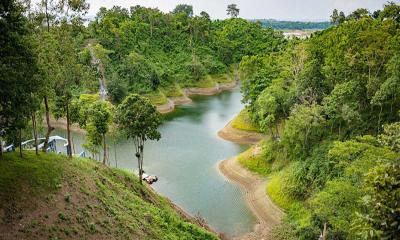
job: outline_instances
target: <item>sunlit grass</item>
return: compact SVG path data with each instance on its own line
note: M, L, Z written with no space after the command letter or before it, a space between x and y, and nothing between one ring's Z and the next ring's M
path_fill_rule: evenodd
M272 174L266 188L267 193L273 202L281 208L285 210L287 210L295 204L296 204L296 201L292 200L289 196L285 195L282 188L282 172L277 172L279 173Z
M263 176L267 176L270 172L271 167L269 163L267 162L261 153L257 154L254 154L254 146L253 146L238 156L239 163L244 167L253 172Z
M167 98L168 97L182 97L184 95L183 91L180 86L176 85L174 85L167 87L163 87L161 90Z
M151 104L157 105L161 105L167 103L167 97L159 90L158 90L151 93L144 95L153 103Z
M236 129L248 131L251 131L260 132L258 128L252 123L250 119L249 112L245 109L243 109L231 122L231 126Z

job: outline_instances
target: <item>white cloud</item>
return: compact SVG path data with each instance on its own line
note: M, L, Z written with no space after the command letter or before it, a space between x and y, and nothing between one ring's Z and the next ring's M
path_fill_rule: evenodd
M252 18L270 18L282 20L328 20L331 13L334 8L348 13L360 7L366 8L372 11L382 8L383 4L388 0L87 0L90 4L89 15L95 15L99 8L103 6L109 8L116 5L128 8L135 5L140 5L148 7L156 7L162 11L167 12L173 10L176 5L181 3L193 5L195 15L202 11L208 12L213 19L221 19L226 18L226 6L232 3L236 3L240 10L240 17L249 19ZM400 3L400 0L393 0L397 3Z

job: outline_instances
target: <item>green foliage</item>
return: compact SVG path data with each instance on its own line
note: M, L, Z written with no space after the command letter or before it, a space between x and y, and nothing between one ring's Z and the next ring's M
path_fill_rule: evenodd
M303 161L297 161L292 164L288 167L286 172L282 176L283 185L282 190L284 194L298 200L304 200L310 197L312 193L318 190L323 188L328 180L333 179L336 173L332 171L333 165L334 165L330 159L326 157L327 153L331 146L331 144L327 143L319 146L313 149L311 156L307 158Z
M321 106L314 104L309 105L297 105L293 108L290 116L286 122L285 128L283 134L282 143L288 151L290 159L295 160L303 159L307 157L312 147L319 143L324 135L325 119L322 114L322 110Z
M131 52L120 66L118 72L120 77L126 81L128 86L129 86L128 90L133 91L136 89L140 89L142 91L138 93L146 93L156 89L159 84L159 76L158 76L154 66L143 56L135 52Z
M274 136L272 128L276 120L275 115L275 114L277 110L277 105L276 98L264 90L259 96L256 101L255 106L258 111L256 112L256 116L259 121L259 123L261 131L266 132L268 128L269 130L270 128L271 136Z
M159 140L161 136L157 129L161 122L160 115L157 111L155 107L151 104L149 100L145 98L135 94L131 94L117 107L115 121L119 126L125 133L128 138L139 138L145 140Z
M29 38L30 34L29 30L26 25L27 20L23 13L23 7L20 2L12 0L7 0L0 3L0 16L2 16L0 20L0 75L0 129L9 131L9 133L17 129L20 129L25 127L31 114L39 108L35 98L40 96L41 84L40 77L38 77L38 72L37 59L32 49L32 45Z
M130 12L126 9L117 7L107 10L103 8L97 15L97 19L89 24L90 35L104 48L110 61L104 61L107 77L110 81L110 95L115 103L120 102L127 93L148 93L159 88L173 86L177 84L181 86L195 86L208 75L223 74L227 72L228 66L232 63L238 64L242 56L274 51L283 43L283 37L269 29L267 30L254 23L241 19L218 21L211 21L207 13L203 12L200 16L193 16L192 6L181 4L174 9L173 14L165 14L156 9L137 6L131 8ZM246 39L242 37L251 32Z
M262 153L256 153L254 149L256 147L252 147L247 150L239 155L238 158L239 163L244 167L250 170L251 171L256 173L262 176L266 176L270 173L271 163L267 162L265 158L262 155Z
M311 219L312 223L320 229L324 228L322 227L326 222L329 228L328 237L330 239L345 239L354 238L350 223L355 219L355 212L360 210L361 208L359 200L363 193L361 189L345 181L332 181L327 183L327 185L324 190L318 193L311 198L309 204L310 210L312 215ZM314 238L318 238L318 234L312 237Z
M219 54L220 59L226 64L236 63L240 61L243 56L247 56L270 53L279 50L285 42L281 34L275 32L271 29L265 29L259 24L249 22L243 19L237 18L231 18L219 23L219 27L215 33L215 43L214 43ZM245 38L242 36L248 36Z
M395 178L385 177L389 175L382 172L374 174L375 178L370 177L376 166L383 167L381 163L395 163L400 155L379 146L379 142L371 136L364 136L355 140L322 145L314 150L310 157L302 161L298 161L293 163L281 173L281 183L280 194L270 190L272 195L278 202L282 202L293 197L297 200L305 201L301 206L293 205L289 206L289 214L286 220L295 228L296 234L301 239L317 238L320 230L326 222L328 224L328 239L352 239L361 234L367 238L371 232L379 237L379 229L374 229L373 224L375 224L371 217L374 211L374 206L380 205L370 202L372 192L371 179L377 179L381 177L397 184ZM393 217L376 217L376 221L392 221ZM388 202L395 198L395 194L390 196L383 195ZM392 190L382 190L382 194L392 193Z
M359 214L359 222L355 223L355 228L361 233L359 233L363 238L370 239L378 238L385 239L396 239L399 235L399 220L400 212L398 204L398 201L400 193L400 158L393 161L382 161L368 172L366 179L366 186L367 194L363 199L364 206L368 209L367 213L363 215Z
M387 146L388 147L392 150L396 152L400 152L400 122L395 122L397 123L389 124L384 126L384 129L382 134L378 136L379 140L379 141L383 146Z
M174 9L172 12L173 14L177 14L182 13L186 15L188 17L192 17L193 15L193 6L185 4L178 4Z

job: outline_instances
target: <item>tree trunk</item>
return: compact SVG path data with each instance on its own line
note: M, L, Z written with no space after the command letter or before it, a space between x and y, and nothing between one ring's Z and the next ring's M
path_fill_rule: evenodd
M327 238L327 225L328 224L324 223L324 227L319 239L322 240L326 240Z
M141 176L140 176L142 180L143 171L144 173L143 168L143 157L144 153L143 155L144 144L142 140L141 139L140 150L140 158L141 164L140 162L141 170Z
M46 95L44 98L45 108L46 120L47 128L47 132L45 138L44 145L42 151L45 152L47 151L49 138L51 133L54 129L51 125L50 122L50 112L49 108L48 99Z
M269 127L270 131L271 139L274 140L275 140L275 137L273 131L272 126Z
M3 154L3 140L1 136L0 138L0 160L2 158Z
M45 5L45 13L46 17L47 29L48 33L50 30L50 23L49 23L50 21L48 11L48 0L46 0Z
M22 148L22 131L23 130L19 129L19 145L20 151L19 151L21 159L22 157L23 159Z
M106 165L107 156L106 141L105 134L103 134L102 138L103 136L103 164Z
M276 134L276 138L280 138L280 134L278 129L278 125L276 122L275 126Z
M116 142L114 139L114 156L115 160L116 168L118 168L117 153L116 148Z
M380 104L380 111L378 117L378 132L379 134L381 127L380 129L381 125L381 120L382 108L382 104Z
M66 110L67 126L67 139L68 143L67 148L67 154L71 159L72 157L71 140L71 138L70 124L69 109L69 103L66 103Z
M141 166L140 162L141 164L140 157L140 153L138 152L137 151L136 155L138 163L139 175L139 181L141 185L142 183L142 171Z
M32 125L34 138L35 150L36 155L38 155L39 154L38 143L37 129L36 124L36 114L34 111L32 114Z

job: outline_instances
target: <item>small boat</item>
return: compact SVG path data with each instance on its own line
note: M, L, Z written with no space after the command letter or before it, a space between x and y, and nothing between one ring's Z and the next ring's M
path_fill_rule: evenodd
M142 178L142 180L146 181L148 184L153 184L151 183L157 182L158 178L157 176L154 176L143 173Z

